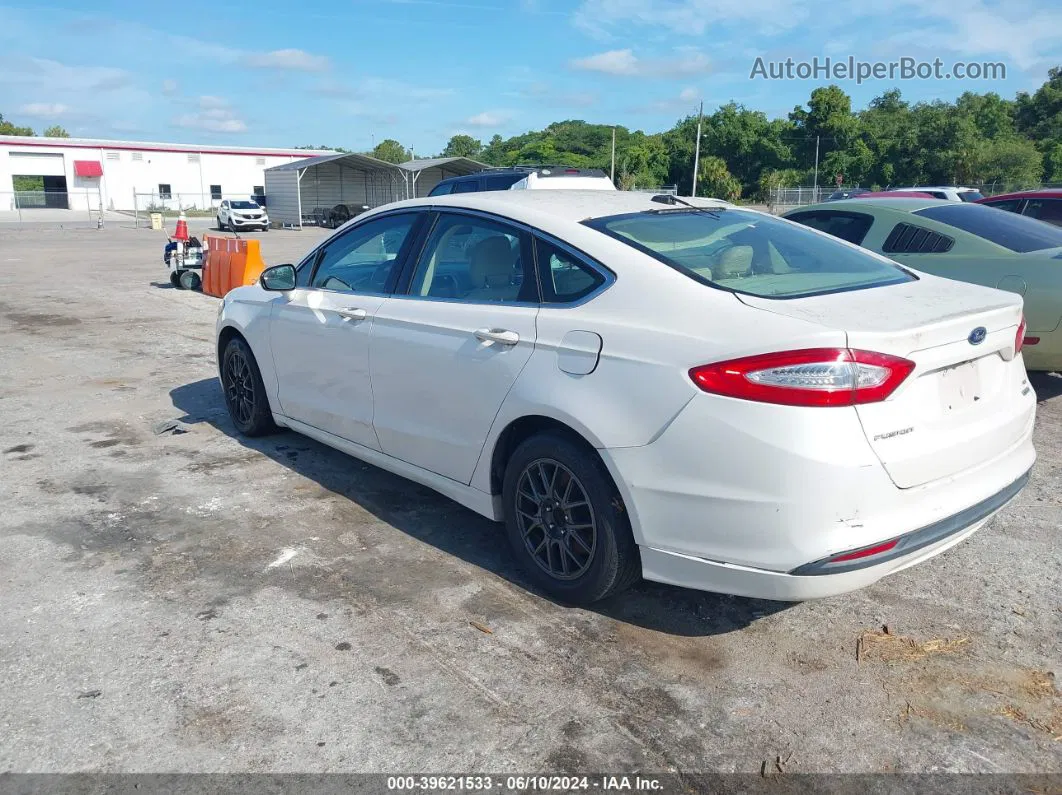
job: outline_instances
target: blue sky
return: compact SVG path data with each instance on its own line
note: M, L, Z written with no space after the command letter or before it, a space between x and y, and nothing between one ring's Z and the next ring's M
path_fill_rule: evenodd
M888 88L899 87L908 100L952 99L965 90L995 90L1007 97L1040 86L1050 66L1062 64L1062 2L1042 0L987 1L879 0L859 5L791 0L334 0L326 2L188 0L166 3L123 0L95 0L91 3L45 0L40 4L0 5L0 111L10 120L39 129L58 122L76 136L256 146L336 145L365 150L384 138L396 138L420 155L437 154L451 134L465 132L485 141L496 133L508 136L573 117L653 132L666 129L704 100L706 112L732 99L777 117L806 101L810 90L831 80L750 81L754 59L809 61L813 56L887 61L904 57L945 61L1001 61L1008 67L1006 80L840 82L859 108Z

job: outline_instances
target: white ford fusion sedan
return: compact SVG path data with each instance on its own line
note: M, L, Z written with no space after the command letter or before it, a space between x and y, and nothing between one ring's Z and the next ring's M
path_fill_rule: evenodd
M863 249L794 223L713 201L624 192L506 191L427 198L387 205L349 222L296 264L266 269L258 285L235 289L224 298L216 327L219 368L227 406L237 430L251 436L287 427L438 491L505 526L514 553L538 585L564 601L584 604L617 592L640 578L746 596L793 601L847 592L934 556L972 534L1024 487L1035 458L1031 437L1036 402L1020 354L1024 326L1020 296L911 271Z

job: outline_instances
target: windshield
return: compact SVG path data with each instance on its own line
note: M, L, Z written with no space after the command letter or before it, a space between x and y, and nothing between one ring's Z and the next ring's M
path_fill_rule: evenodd
M700 282L739 293L769 298L791 298L888 285L915 280L913 275L896 265L785 220L739 210L720 209L711 211L675 210L635 213L594 219L583 223L634 247Z
M919 210L913 213L957 228L1015 252L1024 253L1062 246L1062 228L1052 226L1041 221L981 204L962 204L952 203Z
M257 203L249 201L232 201L230 206L234 209L246 210L259 209L259 205Z

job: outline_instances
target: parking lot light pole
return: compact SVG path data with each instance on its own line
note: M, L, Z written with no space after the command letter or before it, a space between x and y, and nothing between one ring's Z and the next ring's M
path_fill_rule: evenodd
M813 201L818 201L817 192L817 182L818 172L819 154L820 136L816 136L815 164L814 167L813 192Z
M695 152L694 165L692 183L691 197L696 197L699 161L699 154L701 138L701 131L703 112L703 100L699 107L698 119L696 135Z

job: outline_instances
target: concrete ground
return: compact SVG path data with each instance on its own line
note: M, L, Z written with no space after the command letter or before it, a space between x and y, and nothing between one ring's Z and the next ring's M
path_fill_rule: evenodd
M589 610L562 607L530 589L511 560L498 527L434 493L290 433L255 441L237 437L227 418L215 373L213 338L216 299L170 288L161 260L163 234L114 226L101 231L0 230L0 734L0 771L314 771L460 772L631 771L897 771L1062 772L1062 570L1058 528L1062 521L1062 378L1034 377L1041 400L1036 435L1040 458L1028 489L984 530L946 554L855 594L792 606L648 585ZM296 260L322 233L274 231L260 237L269 263ZM187 424L186 433L155 432L172 418Z

